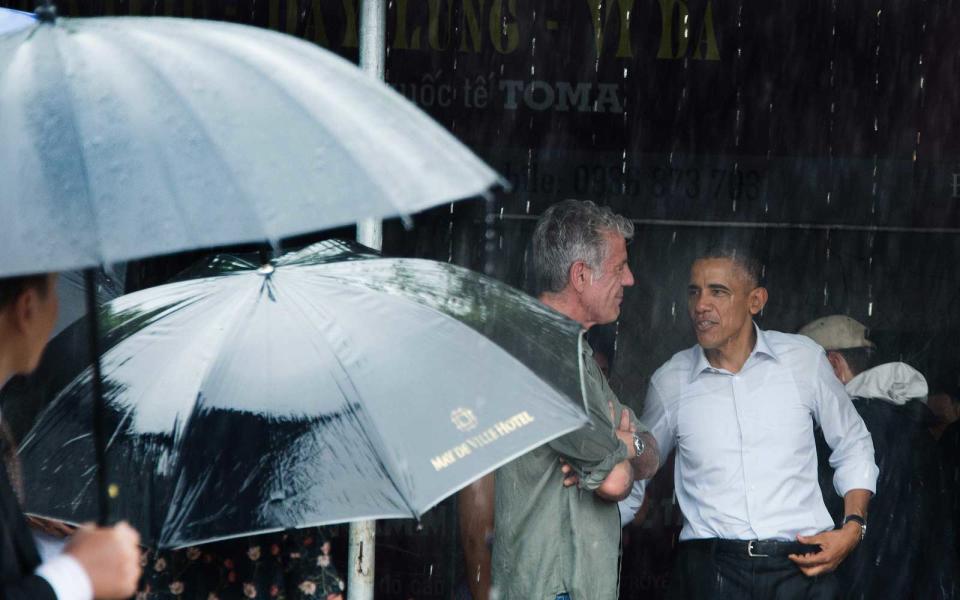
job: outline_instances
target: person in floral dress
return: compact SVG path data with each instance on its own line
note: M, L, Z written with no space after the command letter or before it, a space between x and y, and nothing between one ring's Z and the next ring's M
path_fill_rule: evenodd
M311 528L302 530L243 538L172 551L146 551L143 560L144 574L135 600L243 600L252 599L293 600L343 600L344 584L331 562L331 542L326 528Z

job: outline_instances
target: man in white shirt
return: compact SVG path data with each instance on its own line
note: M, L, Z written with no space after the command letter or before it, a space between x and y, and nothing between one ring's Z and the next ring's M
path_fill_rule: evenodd
M140 573L139 535L126 522L110 527L83 526L76 532L61 554L42 564L5 470L0 465L0 597L4 600L78 600L128 598L135 592ZM55 323L58 307L55 275L40 274L29 276L0 279L0 384L4 384L12 375L29 373L35 369Z
M757 261L734 248L715 248L703 254L692 265L688 290L688 310L699 344L675 355L652 376L641 419L649 425L664 458L676 447L675 486L684 521L671 587L671 598L711 599L740 598L833 598L837 585L831 574L860 541L864 531L868 503L875 490L877 473L871 437L819 346L803 336L760 330L752 321L767 302L767 291L761 284L762 269ZM829 463L835 467L834 488L844 498L845 518L837 529L826 508L819 487L814 429L819 424L832 450ZM627 513L641 502L645 482L638 483L631 498L620 506Z

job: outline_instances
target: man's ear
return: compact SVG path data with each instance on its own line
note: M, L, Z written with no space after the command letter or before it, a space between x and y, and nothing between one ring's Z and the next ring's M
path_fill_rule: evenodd
M571 264L568 274L569 278L569 284L579 293L583 292L587 285L588 285L589 269L584 261L580 261L578 260Z
M846 383L844 380L844 375L848 370L848 366L843 355L838 352L832 351L827 351L827 358L836 376L841 382Z
M758 315L764 307L768 300L768 293L765 287L757 287L751 291L748 297L748 305L751 315Z
M28 331L37 313L37 305L39 298L36 290L32 287L28 286L14 299L10 306L11 323L17 332L24 333Z

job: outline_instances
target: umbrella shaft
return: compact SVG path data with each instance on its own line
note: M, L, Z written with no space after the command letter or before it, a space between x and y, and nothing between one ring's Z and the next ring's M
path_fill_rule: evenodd
M96 294L96 278L94 269L86 269L84 272L90 358L93 371L92 376L93 411L93 437L97 470L98 521L101 526L109 523L109 502L107 477L105 420L105 405L103 393L101 366L101 352L99 336L99 324Z

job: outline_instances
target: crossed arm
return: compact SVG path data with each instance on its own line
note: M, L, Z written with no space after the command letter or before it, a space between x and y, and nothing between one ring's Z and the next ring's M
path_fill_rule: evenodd
M618 464L611 472L596 491L597 495L607 500L616 502L624 499L630 494L634 481L652 478L659 466L660 459L657 442L649 432L641 432L637 435L643 440L644 448L642 454L637 455L635 450L633 436L637 429L637 425L629 409L620 407L620 417L616 419L616 408L610 403L611 421L616 424L615 434L618 438L627 448L628 452L627 459Z
M617 464L595 492L601 497L609 501L620 501L629 496L635 481L653 478L659 468L660 456L658 445L653 435L645 431L638 434L644 444L644 451L640 456L636 454L633 442L633 435L636 431L637 423L628 409L621 407L619 419L615 418L616 408L610 403L609 408L612 422L617 423L615 434L628 450L627 459ZM580 483L576 471L561 458L561 469L564 475L564 485L569 487Z

